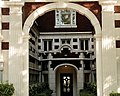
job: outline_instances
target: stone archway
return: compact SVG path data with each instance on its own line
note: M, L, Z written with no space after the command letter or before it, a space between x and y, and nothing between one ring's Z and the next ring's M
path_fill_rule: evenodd
M61 8L69 8L77 11L78 13L83 14L91 21L91 23L93 26L95 30L96 46L96 64L97 66L96 65L97 72L96 70L97 74L97 88L98 86L97 90L98 96L103 96L101 95L102 93L102 73L101 75L102 69L101 51L102 53L101 48L102 47L101 44L102 44L101 37L101 28L99 22L96 17L91 11L84 7L77 4L71 3L59 2L57 3L51 3L41 7L37 9L33 12L30 15L26 20L23 27L23 38L29 36L29 32L31 27L36 19L40 16L49 11ZM26 47L24 44L24 48L26 49L29 49L27 45L28 45L28 40L25 41ZM27 61L23 61L26 63L26 64L28 68L28 63ZM27 60L27 58L28 60L27 55L25 60ZM30 54L28 53L25 54L28 55Z
M101 34L101 28L98 20L94 14L88 9L82 6L77 4L71 3L59 2L61 3L53 3L45 5L41 7L40 7L31 13L27 19L26 20L24 24L23 31L25 35L28 35L29 33L29 31L35 20L40 16L48 12L49 11L61 8L69 8L75 10L79 13L84 15L90 20L92 25L93 25L95 30L95 34Z

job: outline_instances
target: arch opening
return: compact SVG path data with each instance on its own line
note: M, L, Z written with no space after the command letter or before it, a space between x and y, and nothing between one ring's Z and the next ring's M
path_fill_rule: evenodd
M33 29L32 28L36 20L37 19L44 14L48 12L52 11L56 9L62 9L60 8L68 9L72 9L77 11L78 13L83 15L89 19L91 23L94 28L95 32L95 35L101 35L101 30L99 22L93 13L86 8L76 4L70 3L51 3L39 8L32 13L31 14L27 19L25 22L23 29L24 36L28 36L30 31L31 30L35 30ZM52 53L54 54L52 57L49 53L48 51L47 53L48 50L44 48L46 52L43 52L43 54L45 54L43 58L47 59L48 65L45 61L44 63L44 67L45 69L43 70L44 76L46 75L46 71L50 63L49 61L51 58L55 58L54 57L56 53ZM77 71L75 70L78 70L74 65L72 66L68 64L67 67L69 69L74 70L73 72L76 79L75 78L74 83L75 85L73 86L77 86L78 81L76 80L79 79L77 75ZM55 75L56 74L58 74L61 72L58 72L58 69L62 69L63 68L64 70L65 66L62 65L55 69L53 70L56 70L56 73L55 73L52 71L53 72L55 76L56 77L56 81L58 81L61 79L59 77L59 80L57 80L57 76L59 75ZM77 57L84 58L81 56L83 56L81 52L74 52L74 54L78 54L78 53L80 54L75 56ZM45 41L44 39L44 44L46 44L46 45L51 43L53 41L48 40L50 41ZM73 94L75 94L72 96L78 96L76 95L77 91L77 87L74 87L76 91L76 93L74 90ZM89 57L88 53L87 52L87 51L83 50L85 51L83 53L87 54L84 56ZM59 93L59 91L57 91L56 95L57 93L58 95L56 96L60 96L59 95L60 94L62 93ZM81 83L78 87L79 89L81 85L83 88L83 86ZM59 90L60 87L60 86L56 86L59 87L57 90L58 90ZM43 79L45 80L45 78L42 79L41 78L41 82ZM49 82L49 80L47 80L45 81ZM65 62L64 58L60 58L63 59ZM52 47L51 45L50 50ZM72 49L70 46L69 49L70 47L72 51ZM66 73L65 71L62 72ZM81 61L80 61L81 63L83 62ZM42 35L44 35L43 33ZM80 72L82 72L81 70ZM70 71L69 73L71 73ZM28 54L29 56L29 53ZM69 58L68 59L69 61Z

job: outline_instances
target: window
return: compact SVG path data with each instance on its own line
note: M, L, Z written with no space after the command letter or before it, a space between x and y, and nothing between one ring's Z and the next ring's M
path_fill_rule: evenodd
M41 49L41 46L38 45L38 49Z
M9 13L10 9L8 8L1 8L2 14L3 15L9 15Z
M55 39L55 42L59 42L59 39Z
M58 49L60 47L57 45L56 44L55 49Z
M89 40L82 40L81 38L80 43L80 50L89 50Z
M38 39L39 44L41 41L41 39Z
M2 42L2 50L9 50L9 42Z
M83 41L85 42L85 50L88 50L88 40Z
M65 40L62 40L62 44L65 44Z
M44 40L44 51L48 51L52 50L52 40Z
M77 42L77 38L73 38L73 42Z
M115 28L119 28L120 26L120 20L115 20Z
M55 28L64 28L77 27L76 24L76 11L72 10L55 10L55 20L56 18L55 23Z
M66 40L67 44L70 44L70 40Z
M9 30L9 22L2 22L2 30Z
M76 49L79 47L77 45L73 45L73 48Z
M92 45L92 48L94 48L94 45Z

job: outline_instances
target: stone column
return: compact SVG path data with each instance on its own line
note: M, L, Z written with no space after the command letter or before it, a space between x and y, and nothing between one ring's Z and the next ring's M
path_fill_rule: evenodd
M96 42L96 71L97 77L96 75L97 79L97 96L104 96L102 95L103 93L103 78L102 65L102 55L101 57L102 53L102 39L101 34L97 34L96 36L95 34Z
M115 34L114 19L114 4L118 1L116 0L101 0L100 4L102 5L102 69L103 77L102 81L103 85L103 94L99 96L109 96L109 93L113 92L111 91L116 91L117 85L117 70L116 55L116 51Z
M56 96L56 85L55 78L56 80L55 75L55 71L50 67L52 63L52 61L48 61L48 67L49 65L48 69L49 73L48 71L49 83L50 89L54 91L53 92L52 96ZM48 59L52 59L53 58L51 53L49 53L48 58Z
M84 86L84 61L82 60L80 60L81 67L77 72L77 96L79 96L79 92L81 88L82 90ZM84 58L84 53L80 53L79 58Z
M3 37L1 34L1 31L0 34L0 81L4 80L3 79L3 72L4 62L3 58L2 49L1 50L2 46L1 47L2 43Z
M95 82L94 74L95 68L92 67L94 66L91 62L91 82Z
M94 74L95 68L94 69L95 65L91 62L93 61L90 61L90 71L91 69L90 77L91 75L90 80L91 82L95 82L94 78ZM92 58L92 53L90 53L90 58Z
M7 3L10 8L10 24L9 41L9 59L8 70L8 74L9 82L13 84L15 88L15 92L14 96L29 96L29 78L28 80L29 72L29 68L28 66L29 64L28 59L29 61L28 55L29 57L28 50L29 49L28 42L29 36L24 36L24 37L23 39L22 24L22 6L25 4L21 2L9 2Z
M0 82L3 81L3 67L4 67L3 54L2 54L2 49L1 49L3 47L1 46L2 44L3 37L1 33L1 14L0 14ZM1 13L1 12L0 12Z
M22 74L22 79L21 83L23 87L22 89L22 93L19 94L22 94L24 96L29 96L29 42L30 36L28 35L24 35L22 39L23 40L22 43L22 49L21 47L22 51L22 55L21 53L22 57L22 58L21 62L22 60L21 65L23 62L22 68L22 72L21 76Z

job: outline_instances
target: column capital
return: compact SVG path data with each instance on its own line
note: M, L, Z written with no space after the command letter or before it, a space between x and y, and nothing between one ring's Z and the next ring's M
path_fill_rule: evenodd
M22 14L22 7L24 6L24 2L15 1L17 2L13 1L15 2L12 1L11 2L7 2L7 5L10 6L10 14Z
M95 39L100 38L98 39L102 38L102 35L100 34L95 34L94 37Z
M30 35L23 35L22 38L24 40L29 40L31 38Z
M117 0L102 0L100 1L99 2L99 3L102 7L102 12L114 12L114 6L117 2Z

